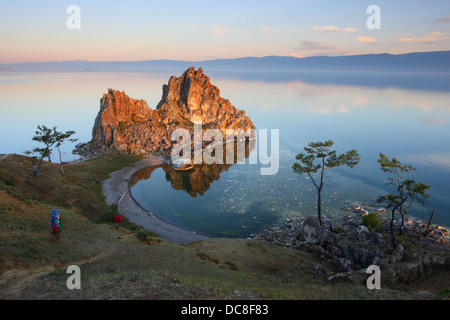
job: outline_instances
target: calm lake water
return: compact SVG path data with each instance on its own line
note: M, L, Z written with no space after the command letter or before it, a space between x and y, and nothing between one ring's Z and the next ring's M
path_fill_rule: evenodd
M212 236L242 237L270 226L280 224L285 219L315 214L316 193L310 180L293 173L291 167L297 154L311 141L333 140L338 153L355 148L361 156L361 162L354 168L337 168L326 172L323 194L324 215L337 217L347 214L342 208L347 205L360 204L364 207L376 203L376 197L393 191L386 183L388 176L380 170L377 159L380 152L418 168L411 177L431 185L430 196L425 205L412 206L409 214L424 220L436 209L434 223L450 226L450 74L314 73L228 73L203 71L219 89L222 97L229 99L234 106L245 111L258 129L279 129L280 147L280 163L277 175L260 175L261 164L240 163L229 166L198 166L190 172L176 172L166 165L140 174L132 190L133 195L141 205L169 222ZM95 117L99 109L101 96L110 88L124 91L132 98L144 99L154 109L162 96L162 85L166 83L171 75L180 75L184 70L165 74L145 73L86 73L0 74L1 113L0 124L1 143L0 153L21 153L36 146L31 140L37 125L57 126L61 130L75 130L80 141L86 142L90 139ZM74 144L63 145L63 160L67 161L76 159L71 153Z

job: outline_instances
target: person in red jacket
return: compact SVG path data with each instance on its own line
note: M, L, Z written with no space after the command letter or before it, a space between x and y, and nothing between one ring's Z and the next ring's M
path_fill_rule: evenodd
M52 208L51 226L52 230L52 235L58 240L59 240L61 231L62 229L62 224L61 219L58 208L54 208L53 210Z

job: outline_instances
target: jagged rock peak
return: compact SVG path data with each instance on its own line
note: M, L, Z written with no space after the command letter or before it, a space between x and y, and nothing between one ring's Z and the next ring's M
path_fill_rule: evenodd
M162 98L157 107L159 114L169 114L166 118L166 124L178 117L192 121L190 122L200 121L205 125L209 127L223 130L228 129L239 129L243 130L254 129L254 125L249 118L245 116L245 112L237 109L232 105L228 99L225 99L220 96L220 90L215 86L211 84L209 77L206 76L201 68L196 71L193 66L183 73L181 77L170 77L168 84L163 85L163 93Z
M181 77L172 76L169 80L168 84L163 84L163 93L162 98L157 107L157 109L160 109L162 105L171 101L182 101L185 105L189 106L191 103L195 103L196 101L192 99L198 95L203 93L203 91L194 90L199 87L211 86L209 78L204 74L202 69L200 68L196 71L194 67L191 67L183 73ZM216 87L218 95L220 92ZM194 86L191 85L195 82Z
M172 142L170 138L173 131L182 127L192 133L194 122L201 121L204 126L203 129L212 128L221 130L225 137L227 129L232 129L241 133L241 137L250 129L255 128L249 117L245 116L245 112L237 109L226 99L220 98L220 90L210 83L210 79L204 74L201 68L197 70L192 66L179 77L171 76L167 84L164 84L162 98L155 110L150 109L145 100L129 98L123 91L109 89L100 100L100 109L96 117L92 133L92 140L87 144L83 144L84 151L80 149L74 153L87 153L87 149L96 151L117 150L124 152L141 154L150 152L170 150L176 142Z

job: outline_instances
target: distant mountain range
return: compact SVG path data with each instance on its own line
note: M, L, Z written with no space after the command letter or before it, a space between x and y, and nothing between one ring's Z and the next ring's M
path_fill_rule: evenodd
M266 72L271 71L362 71L425 72L450 72L450 51L436 51L434 52L419 52L403 54L370 54L332 57L326 56L320 56L300 58L285 56L248 57L232 59L224 59L200 61L160 60L130 61L91 61L79 60L55 62L36 62L0 64L0 72L123 72L163 72L174 71L181 72L192 66L201 67L210 71L262 71Z

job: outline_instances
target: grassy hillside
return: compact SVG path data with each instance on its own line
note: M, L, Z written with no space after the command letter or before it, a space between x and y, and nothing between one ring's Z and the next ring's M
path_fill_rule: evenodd
M0 156L0 299L246 299L409 299L419 297L418 291L428 284L424 282L400 288L384 288L380 290L368 290L364 284L344 283L333 284L328 281L328 273L334 271L334 266L325 260L305 252L261 241L244 239L213 239L182 245L166 241L125 220L116 224L111 219L117 213L115 207L108 207L103 200L100 180L106 179L110 173L125 166L130 166L140 159L136 156L111 154L90 161L64 165L65 176L59 174L59 164L45 163L37 177L33 176L31 158L18 155ZM75 264L81 268L82 290L69 290L66 286L66 267ZM54 241L50 236L51 208L59 206L63 224L63 230L59 241ZM439 298L445 297L444 289L436 287L432 294ZM320 271L316 267L320 265L326 271Z

